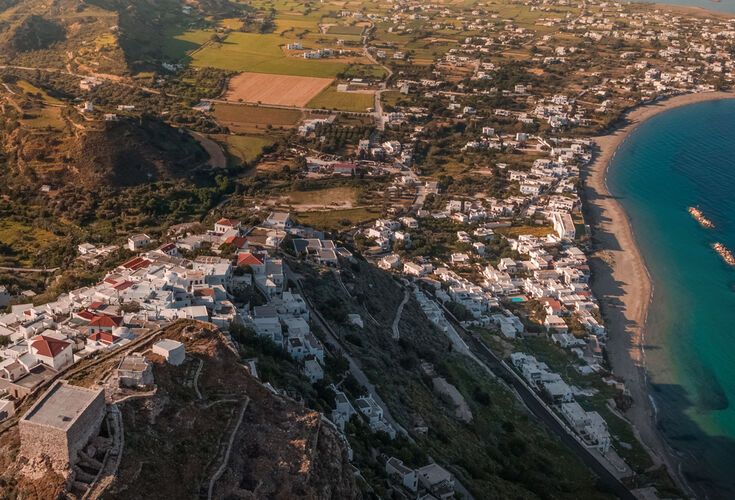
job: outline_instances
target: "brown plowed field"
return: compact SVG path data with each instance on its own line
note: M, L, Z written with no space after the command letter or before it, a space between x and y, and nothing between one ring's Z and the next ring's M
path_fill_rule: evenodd
M266 74L245 72L237 75L230 79L227 92L225 98L230 101L242 101L246 102L299 107L303 107L318 94L332 83L332 79L324 78Z

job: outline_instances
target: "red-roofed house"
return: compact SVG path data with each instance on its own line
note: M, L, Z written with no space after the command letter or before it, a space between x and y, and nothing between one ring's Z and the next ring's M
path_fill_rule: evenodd
M248 246L247 238L239 236L230 236L225 239L225 244L230 245L236 250L242 249L246 249Z
M106 305L104 302L100 301L93 301L89 306L90 311L91 310L96 310L103 309Z
M91 321L95 318L95 314L85 309L74 313L74 316L84 321L89 322Z
M30 340L30 351L40 362L58 371L70 366L73 362L73 358L72 343L68 341L59 339L45 335L40 335Z
M562 306L561 302L555 299L551 298L542 298L541 302L547 315L558 315L562 314Z
M158 248L157 251L166 255L174 257L177 257L179 254L177 246L173 243L166 243Z
M238 254L237 263L238 267L243 267L248 266L252 269L255 274L261 274L265 272L265 263L257 257L249 252Z
M122 325L123 318L118 316L110 316L100 315L93 318L87 326L89 335L99 332L111 332Z
M218 234L223 234L231 230L240 228L240 221L224 218L222 218L215 223L214 228L214 232Z
M152 263L149 260L141 257L136 257L122 264L121 266L127 269L136 270L147 267Z
M91 341L99 342L106 345L111 345L115 343L121 338L115 335L110 332L103 331L99 331L90 335L88 338Z

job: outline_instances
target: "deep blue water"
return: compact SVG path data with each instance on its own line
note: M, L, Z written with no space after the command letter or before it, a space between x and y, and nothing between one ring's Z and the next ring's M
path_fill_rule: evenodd
M612 194L619 198L629 217L654 284L654 298L646 331L646 359L661 427L668 443L685 457L685 473L690 483L716 498L735 498L735 268L727 266L710 246L720 241L735 252L735 100L701 103L675 109L656 116L638 127L618 151L608 171L608 186ZM713 230L703 228L686 212L689 206L698 206L716 226Z

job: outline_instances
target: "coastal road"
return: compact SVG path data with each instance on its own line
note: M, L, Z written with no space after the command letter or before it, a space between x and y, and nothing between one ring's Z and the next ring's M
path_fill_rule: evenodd
M635 498L628 488L610 471L581 443L567 431L550 408L540 401L537 395L503 362L496 355L480 338L479 336L468 331L453 318L449 314L445 314L447 318L463 336L474 353L486 363L494 372L511 386L529 410L535 416L596 474L602 483L620 499L632 500Z

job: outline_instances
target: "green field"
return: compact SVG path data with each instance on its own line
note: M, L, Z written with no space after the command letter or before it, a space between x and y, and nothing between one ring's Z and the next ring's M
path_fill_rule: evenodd
M374 95L371 93L356 93L338 92L334 86L330 86L318 95L307 104L307 107L318 109L331 109L354 112L366 112L368 108L374 107Z
M6 265L16 265L27 266L35 263L35 258L43 254L44 250L51 244L55 243L59 238L49 231L7 219L0 220L0 244L3 248L7 248L12 257L8 258L3 258L0 252L0 261Z
M189 52L198 49L201 45L210 40L214 32L199 29L184 31L177 30L169 33L162 48L163 55L174 60L179 60L185 58Z
M289 57L280 48L291 40L272 33L263 35L250 33L233 32L221 43L208 44L200 49L190 54L193 65L201 67L213 67L233 71L241 71L301 76L326 77L333 77L346 68L346 64L333 61L309 60L301 58Z
M330 26L327 33L331 35L361 35L365 29L361 26L342 26L338 25L336 26Z
M379 209L361 208L354 208L343 210L311 211L297 213L296 216L300 223L316 228L326 230L343 230L349 226L363 223L367 221L379 218L381 215Z
M274 141L268 137L253 135L231 135L223 137L228 153L244 162L248 162L254 160L262 151L264 147L271 145Z

